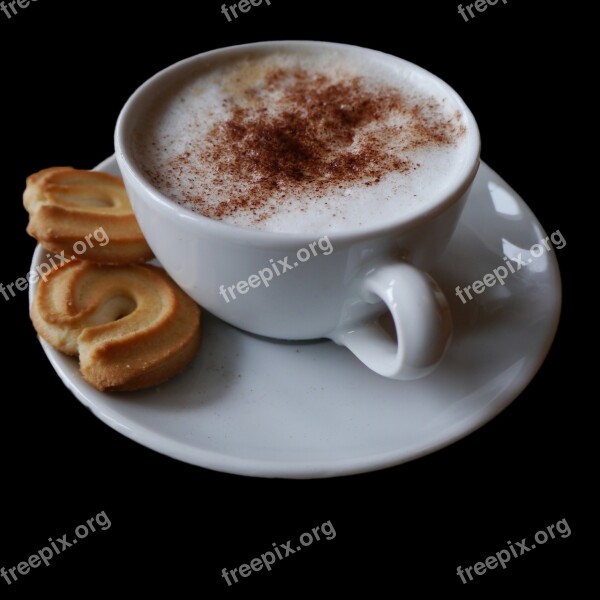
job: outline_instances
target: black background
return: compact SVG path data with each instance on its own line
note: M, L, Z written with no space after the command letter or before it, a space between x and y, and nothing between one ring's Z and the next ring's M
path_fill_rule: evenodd
M586 485L579 475L583 451L579 443L584 398L579 386L563 384L578 375L565 366L575 351L577 235L571 220L578 155L567 112L572 108L565 57L578 58L562 41L562 33L572 33L568 11L540 2L501 1L467 23L457 14L457 1L401 3L298 0L272 0L229 23L220 12L220 2L88 3L60 0L38 0L9 20L0 12L2 192L5 216L1 281L6 284L27 273L35 243L24 233L27 219L20 200L26 175L55 164L91 168L113 152L113 128L121 106L138 85L155 72L184 57L221 46L268 39L322 39L372 47L414 61L448 81L469 104L481 127L484 160L523 196L548 232L560 229L568 243L557 255L563 278L564 303L560 327L549 356L529 387L497 418L461 442L408 464L370 474L326 480L300 481L254 479L212 472L175 461L134 443L100 422L65 389L46 359L28 319L26 291L8 303L0 297L2 325L1 515L0 566L11 567L102 510L113 525L10 585L0 578L0 594L37 598L37 590L85 596L88 589L139 592L165 588L174 597L216 597L260 591L266 595L371 589L373 596L411 596L432 590L486 597L497 589L542 591L582 585L585 569L580 568L586 524L580 505ZM338 535L333 541L320 543L228 588L221 576L222 567L232 568L330 519ZM456 575L457 565L465 567L566 517L573 535L550 543L464 586Z

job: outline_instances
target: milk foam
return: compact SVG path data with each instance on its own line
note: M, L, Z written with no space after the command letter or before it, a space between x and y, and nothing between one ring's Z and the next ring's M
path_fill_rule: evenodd
M395 62L373 60L372 56L322 48L317 51L274 51L229 62L220 62L190 78L174 89L143 120L135 131L134 146L138 164L160 191L186 208L236 226L280 232L332 232L391 223L415 207L434 202L453 179L454 173L466 162L464 120L458 104L437 82ZM453 142L449 144L432 144L398 150L398 157L414 166L409 169L392 170L373 181L347 181L328 186L327 178L320 180L319 188L296 186L288 180L274 183L273 193L266 197L263 188L257 193L261 172L236 172L235 159L225 144L208 156L203 149L212 147L216 134L229 126L234 109L248 110L250 115L261 108L266 119L276 115L276 108L289 82L284 75L281 83L268 86L269 73L290 73L301 71L311 80L324 73L332 84L360 79L360 84L367 92L393 87L414 105L433 107L430 118L452 123ZM357 129L347 151L359 154L369 135L392 131L402 133L407 115L390 114L389 119ZM240 197L245 199L241 206L231 210L221 210ZM392 154L397 144L393 139L386 147ZM261 199L253 208L248 202L259 195Z

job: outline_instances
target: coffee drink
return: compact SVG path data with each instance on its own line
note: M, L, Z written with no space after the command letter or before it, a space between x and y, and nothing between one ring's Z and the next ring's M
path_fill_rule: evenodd
M350 231L391 223L427 203L435 204L440 195L450 188L466 159L466 121L456 98L435 78L407 64L378 53L367 53L335 48L257 50L238 58L215 61L182 80L153 104L153 108L139 120L133 132L134 157L141 171L166 197L203 216L241 227L289 233Z

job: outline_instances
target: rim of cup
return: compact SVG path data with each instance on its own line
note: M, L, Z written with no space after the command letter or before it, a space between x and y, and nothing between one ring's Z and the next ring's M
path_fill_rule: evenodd
M443 80L425 69L406 60L380 51L353 45L319 41L280 40L257 42L214 49L179 61L161 70L138 87L129 98L121 110L116 125L114 137L116 157L120 168L142 189L146 197L165 218L179 220L184 227L207 229L215 234L234 234L237 240L269 242L276 244L282 241L303 243L307 240L326 235L333 241L341 242L381 236L395 231L399 233L436 216L460 200L474 179L479 165L480 137L476 120L467 105L453 88ZM465 158L446 186L440 191L437 199L429 199L420 206L416 206L400 215L398 219L384 225L363 226L353 229L289 233L255 229L235 225L207 217L182 206L158 190L136 164L131 146L131 131L137 119L152 103L152 98L171 83L184 80L187 73L198 63L209 63L214 60L230 58L250 52L277 49L307 49L313 47L336 49L346 52L371 53L381 61L394 62L430 80L457 104L466 126Z

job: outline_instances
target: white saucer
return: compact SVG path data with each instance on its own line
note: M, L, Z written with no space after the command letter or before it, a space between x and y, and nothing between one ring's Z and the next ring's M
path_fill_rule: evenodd
M436 371L425 379L409 382L387 380L369 371L346 349L327 341L300 343L273 342L238 331L204 312L203 342L197 358L184 374L157 388L129 394L104 394L89 386L79 374L77 361L61 354L42 341L43 349L67 388L100 419L119 432L145 446L185 462L215 470L251 476L305 478L337 476L385 468L440 449L480 427L507 406L531 380L547 354L557 328L561 299L559 271L553 249L506 279L505 286L496 285L463 305L454 292L457 285L465 287L504 263L502 258L522 252L527 263L528 249L546 234L522 199L486 165L482 164L458 229L434 275L450 301L456 330L448 353ZM98 170L119 173L113 156L99 165ZM33 266L40 263L46 253L38 246L33 257Z

